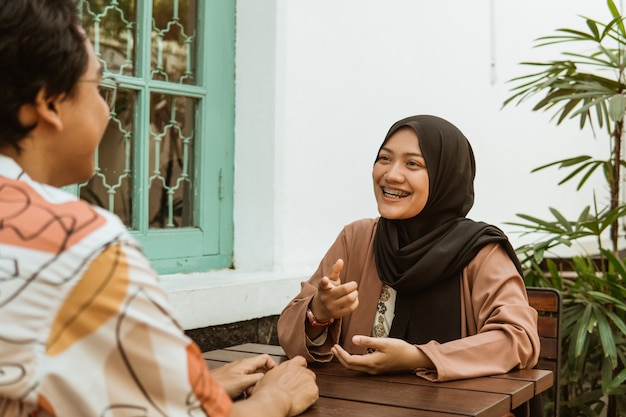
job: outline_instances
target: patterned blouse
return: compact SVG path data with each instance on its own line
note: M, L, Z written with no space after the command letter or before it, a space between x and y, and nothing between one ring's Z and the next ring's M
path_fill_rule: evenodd
M210 375L195 343L185 336L152 269L137 244L117 217L106 211L92 206L61 190L32 181L12 159L0 155L0 416L114 417L119 416L226 416L232 404L228 395Z
M372 333L372 337L387 337L390 331L394 316L396 292L397 291L385 284L383 284L377 307Z

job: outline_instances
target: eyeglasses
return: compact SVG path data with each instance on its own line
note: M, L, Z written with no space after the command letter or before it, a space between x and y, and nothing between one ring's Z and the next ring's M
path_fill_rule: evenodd
M115 105L117 90L120 84L116 78L112 76L105 76L100 80L90 80L82 79L78 82L99 83L99 92L102 97L108 105L109 109L113 110Z

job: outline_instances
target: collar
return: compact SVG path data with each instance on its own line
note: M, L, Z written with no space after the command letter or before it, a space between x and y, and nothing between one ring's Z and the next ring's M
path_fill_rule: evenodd
M32 182L32 180L24 170L18 165L16 161L9 157L5 155L0 154L0 176L16 180L24 180L28 182Z

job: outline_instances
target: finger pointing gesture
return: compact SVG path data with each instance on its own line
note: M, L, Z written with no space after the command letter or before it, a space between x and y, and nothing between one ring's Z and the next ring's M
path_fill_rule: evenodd
M318 321L327 321L333 318L340 318L350 313L356 309L358 305L358 301L357 282L350 281L341 284L340 273L344 264L342 259L338 259L332 268L328 276L324 276L320 281L318 287L318 291L311 302L311 308L315 316Z

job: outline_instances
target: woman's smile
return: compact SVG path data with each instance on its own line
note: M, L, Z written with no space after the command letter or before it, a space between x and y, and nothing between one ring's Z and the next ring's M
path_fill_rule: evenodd
M382 190L384 197L392 199L400 199L405 198L411 195L411 193L399 190L386 187L382 187Z
M388 219L406 219L414 217L422 211L428 199L429 191L429 176L426 167L426 162L421 151L417 134L410 128L401 128L391 136L382 146L377 157L372 173L378 210L381 216Z

